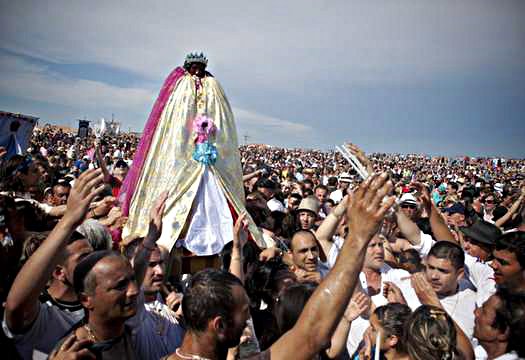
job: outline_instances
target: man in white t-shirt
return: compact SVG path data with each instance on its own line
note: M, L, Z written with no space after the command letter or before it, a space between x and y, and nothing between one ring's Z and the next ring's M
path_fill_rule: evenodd
M278 185L273 181L269 179L265 178L261 178L256 182L255 187L258 191L262 193L267 203L268 208L272 211L276 211L285 212L285 207L280 201L275 198L275 195L278 189Z
M460 246L451 242L445 241L439 241L434 244L430 251L426 260L426 268L425 273L420 273L412 275L412 285L418 297L422 304L438 306L443 308L447 312L463 331L469 339L472 339L474 324L474 312L476 308L476 292L469 288L465 283L460 281L464 273L464 253Z
M404 302L414 310L420 305L420 303L414 290L411 286L411 275L407 271L400 269L395 269L384 263L384 256L383 237L380 235L375 235L369 243L367 249L365 258L363 268L359 276L361 286L366 294L370 296L373 303L376 307L387 304L389 302ZM369 320L362 317L359 317L353 321L347 341L347 350L349 354L353 354L362 340L364 331L369 327Z
M495 286L493 272L489 265L484 262L488 259L481 255L488 254L481 251L473 251L480 248L471 245L469 252L477 257L466 254L464 262L464 273L462 277L466 283L462 283L463 286L469 286L476 291L477 297L477 305L481 306L486 299L495 292ZM432 247L436 242L431 235L423 233L413 221L401 212L397 212L397 223L403 234L411 245L409 246L418 251L422 259L426 258ZM423 205L430 216L430 224L433 232L436 236L440 236L439 240L446 240L456 244L457 241L446 224L443 220L437 207L428 199ZM479 242L490 243L494 244L498 234L483 224L476 223L469 228L461 228L462 233L468 233L466 250L468 247L468 241L472 238Z
M352 181L352 179L348 173L343 173L339 176L338 183L338 189L330 193L330 194L329 198L333 200L336 204L337 203L341 202L344 197L345 196L346 196L349 191L348 189Z

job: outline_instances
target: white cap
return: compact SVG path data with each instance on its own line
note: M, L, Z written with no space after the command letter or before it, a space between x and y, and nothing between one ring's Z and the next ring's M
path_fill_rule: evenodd
M417 205L417 201L415 197L410 193L406 193L402 195L399 201L399 204L407 203L410 204Z

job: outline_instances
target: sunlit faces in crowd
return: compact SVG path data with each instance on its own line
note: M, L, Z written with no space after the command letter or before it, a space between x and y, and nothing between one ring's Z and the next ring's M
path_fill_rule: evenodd
M53 194L53 197L57 204L58 205L65 205L69 196L71 188L70 184L66 182L62 182L53 186L52 190Z
M161 290L164 281L165 275L165 262L164 257L157 245L152 251L150 255L142 286L144 291L145 295L155 294Z
M329 195L328 190L325 186L321 185L320 185L315 188L314 193L315 197L318 199L321 204L324 204Z
M474 337L481 341L496 341L500 333L500 329L495 328L494 326L496 318L496 313L497 309L501 306L501 299L495 294L486 300L482 307L478 308L474 311L475 316Z
M495 207L495 197L492 195L488 195L484 200L483 202L485 210L488 211L492 211Z
M521 231L506 233L498 239L496 243L496 247L493 253L493 258L494 258L490 264L494 271L494 279L498 285L504 285L509 288L520 289L524 289L525 285L525 232Z
M314 234L308 231L297 231L292 238L290 248L294 265L298 268L307 271L317 271L317 269L319 258L319 246Z
M525 293L513 292L512 289L502 288L498 288L497 292L487 299L483 305L475 310L474 335L482 347L494 357L499 357L504 354L516 351L519 358L525 357L525 345L523 341L523 335L525 332Z
M88 310L90 317L95 317L104 321L123 321L135 315L137 308L137 299L139 292L134 272L129 262L123 257L117 254L113 254L103 258L96 263L86 277L84 281L85 287L80 297L81 303Z
M29 188L35 186L40 182L41 182L46 172L42 165L40 163L33 160L29 157L24 158L20 157L20 163L16 169L17 175L22 182L25 188Z
M223 343L230 348L239 344L239 343L247 322L250 317L250 300L243 286L236 285L231 288L234 307L232 321L227 325L229 325L224 332L223 337Z
M463 275L464 271L464 255L463 251L458 245L444 241L440 241L435 244L430 251L426 261L426 268L425 272L426 278L438 296L448 296L458 292L458 282Z
M398 258L400 268L407 271L412 274L423 270L423 265L422 265L420 256L418 251L414 249L409 249L401 251Z
M123 181L127 174L129 170L128 164L123 161L124 160L119 160L115 165L114 169L113 170L113 174L119 181Z
M379 271L383 267L385 259L383 239L381 235L376 234L369 243L366 252L364 263L364 268L369 269L375 271Z
M289 195L287 203L287 208L289 212L295 211L298 207L302 199L302 198L299 194L293 193Z
M459 212L455 212L449 213L445 212L446 220L447 224L452 227L457 226L461 227L466 225L465 219L465 215Z
M412 219L415 215L417 211L417 205L412 203L405 202L405 203L400 204L400 207L401 209L405 214L408 218Z
M487 260L491 254L491 248L489 245L478 242L474 240L467 236L464 236L463 241L463 247L466 253L470 255L483 261Z
M299 224L302 230L308 230L313 228L317 217L317 214L313 213L312 211L306 210L300 210L298 214Z
M447 186L447 195L451 196L455 196L457 194L459 187L456 183L449 183Z

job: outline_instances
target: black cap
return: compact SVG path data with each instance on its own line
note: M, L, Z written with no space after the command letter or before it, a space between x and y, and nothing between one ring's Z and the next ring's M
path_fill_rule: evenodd
M474 222L470 227L461 227L460 231L465 235L476 242L488 245L493 246L495 245L496 241L502 234L501 230L496 226L492 224L482 220Z

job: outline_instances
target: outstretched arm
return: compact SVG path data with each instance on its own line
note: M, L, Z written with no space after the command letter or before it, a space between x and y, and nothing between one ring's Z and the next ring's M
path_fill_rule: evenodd
M358 147L357 145L350 143L346 144L346 148L360 161L362 165L364 165L368 173L368 174L372 174L374 171L373 165L369 158L366 155L363 150Z
M35 253L29 258L18 274L10 290L6 303L6 318L9 329L15 333L22 333L35 319L38 314L38 297L45 287L53 271L63 255L63 251L72 233L84 218L92 201L103 189L103 177L101 171L92 169L85 172L76 181L67 202L67 211Z
M361 291L356 291L346 309L344 315L332 337L330 347L325 352L330 359L336 359L343 351L345 349L349 331L351 327L351 323L358 317L367 312L370 308L370 300L368 296Z
M431 201L430 194L426 186L419 183L417 183L412 186L416 186L421 193L420 199L427 212L429 215L429 220L432 231L435 239L439 240L443 240L451 242L457 243L457 241L453 234L448 227L435 204Z
M412 275L411 283L421 303L438 307L442 309L446 312L436 293L426 279L423 273L419 273ZM456 330L456 337L457 347L465 359L474 359L474 352L470 341L464 332L455 320L451 317L454 323Z
M135 255L133 264L137 282L139 287L142 285L147 268L150 255L155 248L157 240L160 238L162 230L162 217L164 212L166 199L167 199L167 192L163 192L157 200L150 211L150 220L148 232L142 243L139 247L137 254Z
M101 152L99 140L95 140L95 155L98 162L100 168L104 176L104 180L106 183L110 181L111 176L107 168L107 165Z
M379 176L370 176L358 189L353 195L347 213L349 224L349 235L343 245L335 265L310 298L294 327L273 344L270 349L271 359L289 359L290 353L294 353L294 359L310 359L329 344L331 338L343 314L357 283L359 273L362 268L367 246L370 240L378 230L387 210L391 207L395 199L391 197L386 202L382 202L383 198L393 189L386 173Z
M521 194L518 199L514 202L510 209L499 219L495 222L495 226L501 227L509 220L514 217L519 211L520 207L524 204L525 196L525 189L524 187Z
M247 181L255 177L259 176L263 174L263 171L261 170L257 170L249 174L244 175L243 178L243 182Z
M244 245L247 239L246 231L248 224L246 220L246 213L242 213L238 218L234 225L234 231L233 235L234 237L232 247L231 258L230 262L229 271L231 273L240 279L242 283L244 283L243 262L242 258Z
M416 246L421 243L421 235L420 230L416 223L411 220L402 210L398 209L396 213L395 212L398 227L401 232L405 238L409 241L411 245Z
M325 255L328 256L328 255L333 244L332 239L336 231L338 226L346 211L348 206L349 198L347 194L343 199L329 214L323 221L315 233L316 237L320 244Z

